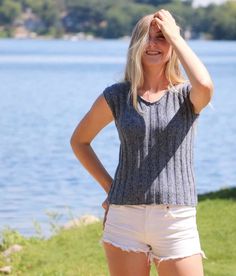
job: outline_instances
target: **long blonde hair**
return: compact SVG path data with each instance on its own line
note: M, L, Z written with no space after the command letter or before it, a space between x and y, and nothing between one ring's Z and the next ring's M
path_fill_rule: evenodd
M137 92L138 88L142 87L144 82L144 77L142 63L142 55L145 45L149 38L149 30L151 22L154 17L154 14L150 14L141 18L137 23L133 29L129 46L127 56L127 60L125 70L124 81L130 83L129 99L132 94L132 102L135 109L139 112L137 106L137 100L138 94ZM167 63L165 69L165 75L169 83L168 88L171 89L174 85L185 82L185 80L181 72L180 67L180 63L174 50L172 49L171 57Z

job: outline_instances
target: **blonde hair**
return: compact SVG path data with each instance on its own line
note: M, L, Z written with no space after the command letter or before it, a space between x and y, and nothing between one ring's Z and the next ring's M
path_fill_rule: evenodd
M144 50L145 45L149 38L149 30L151 22L154 17L154 14L150 14L141 18L137 23L133 29L129 46L127 56L127 60L125 70L124 81L129 82L130 84L129 99L132 94L132 101L133 105L137 112L139 112L137 106L137 92L138 88L142 87L144 83L144 77L142 63L142 54ZM180 69L180 63L174 50L172 49L171 57L167 63L165 69L165 76L169 82L168 89L171 89L175 85L186 81L183 76Z

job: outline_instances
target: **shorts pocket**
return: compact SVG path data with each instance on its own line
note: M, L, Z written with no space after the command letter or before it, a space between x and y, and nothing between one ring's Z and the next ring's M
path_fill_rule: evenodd
M195 217L196 215L196 208L191 206L180 206L176 207L170 206L169 209L171 213L172 213L175 218L180 218Z

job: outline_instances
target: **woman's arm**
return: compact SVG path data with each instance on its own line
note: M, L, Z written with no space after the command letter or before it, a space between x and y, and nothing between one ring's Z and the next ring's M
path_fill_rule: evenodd
M173 41L172 45L180 61L183 66L192 86L190 93L190 99L193 104L195 113L199 113L210 101L213 95L213 83L208 72L206 68L200 60L180 35L179 38Z
M176 24L174 19L168 11L164 10L159 10L154 16L158 26L162 32L166 39L172 46L176 53L187 75L192 86L190 93L190 99L194 107L195 113L199 113L210 101L213 95L213 83L211 78L205 66L204 65L182 37L181 37L180 33L179 28Z
M93 139L99 132L104 127L113 120L113 116L111 111L102 93L95 101L90 110L86 114L75 129L70 140L71 148L72 146L73 151L77 158L90 174L99 182L102 187L106 192L108 194L111 187L112 179L111 177L105 169L92 148L90 144Z

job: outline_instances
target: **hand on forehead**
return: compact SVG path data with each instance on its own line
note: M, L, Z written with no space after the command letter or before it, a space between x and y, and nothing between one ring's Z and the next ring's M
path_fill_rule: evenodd
M154 33L161 32L161 31L156 22L155 18L154 17L150 24L150 33Z

